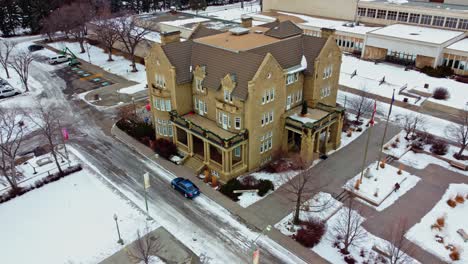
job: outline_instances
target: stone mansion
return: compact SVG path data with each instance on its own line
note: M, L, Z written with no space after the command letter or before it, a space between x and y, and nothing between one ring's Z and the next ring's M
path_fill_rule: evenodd
M325 30L321 38L304 35L302 30L290 21L278 22L253 27L251 19L245 18L242 22L242 26L223 32L198 26L187 40L182 40L178 31L161 33L162 44L155 44L146 58L146 63L149 95L152 106L152 114L157 138L165 138L174 142L184 157L184 164L198 172L206 168L222 182L265 165L278 153L297 152L307 164L340 145L344 109L336 105L338 83L341 61L341 52L334 39L327 37L334 33ZM307 114L300 114L304 100L308 103Z

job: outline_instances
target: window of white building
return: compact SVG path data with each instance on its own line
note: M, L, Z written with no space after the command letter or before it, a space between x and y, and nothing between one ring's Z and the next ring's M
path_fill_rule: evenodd
M443 26L444 24L445 17L439 16L434 16L434 18L432 22L432 25L435 26Z
M395 11L388 11L387 18L387 20L396 20L397 14L397 12Z
M422 15L421 18L420 24L426 25L430 25L432 21L432 16L430 15Z
M415 24L419 23L420 15L421 14L415 14L411 13L409 19L409 23L415 23Z
M377 13L377 18L380 19L386 19L387 11L388 10L378 10Z
M445 23L445 27L452 28L456 28L457 26L458 19L456 18L447 17Z

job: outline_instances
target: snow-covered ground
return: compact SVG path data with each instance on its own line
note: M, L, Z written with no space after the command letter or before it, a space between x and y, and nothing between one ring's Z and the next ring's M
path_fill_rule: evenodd
M377 163L376 161L367 167L362 178L362 183L359 185L359 189L356 189L356 182L360 179L361 175L360 173L346 183L344 187L345 188L360 197L375 204L376 211L381 211L393 204L399 198L415 186L420 179L420 178L409 173L403 170L398 174L399 169L387 164L382 168L376 169ZM400 185L400 189L395 191L394 190L396 182Z
M325 221L338 211L342 207L342 203L334 199L330 194L326 193L320 192L311 199L307 201L302 205L302 209L299 214L300 220L305 221L310 219L314 219L322 221ZM292 224L293 217L295 216L291 213L288 215L274 226L282 233L289 236L296 234L300 227Z
M250 174L250 175L255 177L258 180L264 179L272 181L276 190L279 188L290 179L294 177L302 171L298 170L296 171L289 171L281 173L276 173L258 172ZM360 132L356 131L352 132L351 136L349 138L346 132L342 132L341 139L341 144L339 148L335 150L330 151L327 155L331 155L336 152L345 147L364 133L368 128L365 124L369 123L369 119L361 118L363 125L361 125L362 131ZM268 195L272 193L270 190L265 196L261 197L257 193L253 192L246 192L239 196L239 205L245 208L255 203L264 198ZM355 114L348 113L349 120L355 120L356 118ZM314 161L310 168L318 164L321 160L319 159ZM297 120L303 122L304 119ZM298 119L302 117L297 116ZM303 117L306 119L307 121L307 117Z
M411 151L409 151L399 159L399 162L411 167L422 170L423 169L427 167L428 165L433 164L438 165L445 168L446 169L463 175L468 176L468 171L464 171L457 168L451 166L446 162L440 159L433 157L433 156L421 153L422 154L415 153Z
M433 116L422 114L400 107L394 105L392 109L392 113L389 121L397 125L401 124L401 121L405 115L420 115L424 120L422 127L427 132L441 138L447 138L446 127L453 123L444 119L438 118ZM386 118L390 105L386 103L381 102L377 102L377 115L386 119ZM339 90L337 102L344 106L345 98L349 101L353 98L357 97L357 95L351 93L345 92Z
M123 199L100 179L91 168L84 165L84 169L57 181L46 185L0 205L0 216L2 223L0 230L2 237L0 241L0 248L7 249L2 251L1 257L3 263L97 263L122 248L117 242L116 224L113 218L115 213L118 217L119 228L123 239L126 244L136 239L136 230L145 231L147 226L152 230L159 226L153 221L147 221L145 215L130 203Z
M458 229L464 229L465 232L468 232L467 220L468 218L468 201L461 203L457 203L454 209L447 204L448 199L453 199L459 194L463 196L465 200L468 198L468 184L451 184L441 199L432 210L423 217L420 222L411 228L406 235L407 238L426 250L437 256L444 261L449 263L468 263L468 243L464 242L462 238L457 232ZM455 246L460 253L460 261L452 262L449 256L450 252L446 247L448 244ZM436 220L443 217L445 221L444 225L440 231L430 227L437 222ZM435 235L443 236L443 243L436 242Z
M216 18L224 20L239 22L242 15L250 14L254 14L261 11L260 5L258 1L244 1L244 8L242 9L240 3L231 4L229 5L215 6L211 6L207 7L205 11L199 11L197 15ZM189 10L188 13L193 13L193 14L197 13L197 12Z
M369 61L365 61L349 55L343 55L339 84L357 89L364 90L371 93L389 98L392 98L393 89L395 89L395 99L399 101L403 101L404 95L398 95L399 89L405 85L407 85L406 91L413 89L425 92L432 93L437 87L445 87L449 92L451 97L446 100L439 100L432 98L428 98L427 100L459 109L465 109L468 99L468 84L445 78L435 78L413 70L404 71L405 67L393 64L385 63L376 64ZM385 83L379 86L379 82L385 75ZM351 79L352 73L356 70L358 74ZM415 99L409 98L409 103L414 103ZM429 89L424 88L424 84L429 84ZM423 99L417 103L422 103Z
M54 43L47 44L57 49L61 50L67 47L79 58L92 64L96 65L109 72L120 76L126 79L137 82L138 84L120 90L119 92L130 94L146 90L146 73L144 65L137 63L138 72L132 72L130 67L131 61L121 56L113 55L113 61L107 61L109 55L102 49L92 45L88 45L91 62L88 56L88 48L85 53L80 53L80 46L78 42L54 42Z
M344 260L344 256L340 253L338 248L334 247L334 243L337 241L335 233L333 229L339 219L347 216L347 212L348 208L343 207L334 215L326 221L327 230L324 236L321 240L319 244L312 248L312 250L333 264L347 264ZM357 245L351 245L349 248L350 255L358 262L355 263L363 263L378 264L382 262L377 259L377 253L372 248L375 246L385 250L389 242L373 235L362 228L364 237ZM408 257L408 264L415 264L420 262ZM365 219L360 216L358 212L353 210L352 214L358 215L361 219L361 224ZM361 252L364 253L361 257Z

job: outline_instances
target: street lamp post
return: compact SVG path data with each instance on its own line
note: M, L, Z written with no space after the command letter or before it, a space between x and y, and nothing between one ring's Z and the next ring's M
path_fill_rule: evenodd
M137 115L137 111L135 103L135 98L134 97L130 98L132 99L133 109L134 107L134 114L136 118Z
M116 214L115 213L113 217L116 223L116 226L118 235L118 239L117 243L121 244L122 246L124 243L124 242L122 238L121 238L118 222L118 218Z
M256 243L258 239L268 231L270 231L272 227L271 225L267 225L262 231L256 238L252 243L252 251L253 263L256 264L259 262L259 255L255 256L255 252L257 248L256 247Z

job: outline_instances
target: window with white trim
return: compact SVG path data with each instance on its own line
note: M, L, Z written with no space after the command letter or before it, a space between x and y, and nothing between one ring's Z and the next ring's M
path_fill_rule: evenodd
M366 14L366 10L368 9L359 7L358 10L358 16L365 16Z
M264 135L261 136L260 141L260 153L263 153L272 149L272 141L273 133L274 132L270 131Z
M296 103L301 101L302 99L302 90L299 90L296 94Z
M273 88L271 89L265 90L262 97L262 104L268 103L273 101L275 97L275 89Z
M203 80L199 78L195 78L195 82L196 90L199 91L203 91Z
M234 121L235 127L235 128L239 130L240 128L241 130L241 117L235 117L235 123Z
M432 16L430 15L422 15L421 17L420 24L426 25L430 25L432 21Z
M387 20L396 20L397 15L397 11L388 11L387 16Z
M408 13L406 12L399 12L398 15L398 21L405 22L409 21L408 20Z
M331 94L331 90L329 86L325 86L327 87L323 87L321 90L321 94L320 92L321 98L323 98L327 97Z
M434 16L432 23L433 26L443 26L445 18L446 17L438 16Z
M224 101L227 102L232 102L232 98L231 93L229 90L225 89L224 92Z
M272 111L265 113L262 114L261 123L262 127L263 126L267 125L273 122L274 113L273 109Z
M468 19L459 19L458 28L459 29L468 29Z
M367 17L374 18L375 18L376 13L376 9L368 9L367 13Z
M234 156L237 157L241 157L241 146L239 146L235 148L234 151Z
M331 77L332 75L333 69L333 65L331 65L327 66L324 70L323 75L323 79L327 79Z
M155 109L159 110L160 111L166 111L168 112L172 110L171 106L171 102L170 99L165 99L157 97L153 97L153 101Z
M156 86L163 88L167 87L166 86L165 77L163 75L157 74L156 75Z
M385 19L387 14L387 10L378 10L377 13L377 18L380 19Z
M173 132L172 123L170 120L164 120L157 118L156 130L159 135L164 136L172 137L173 136Z
M417 14L411 13L409 19L409 23L415 23L415 24L419 23L420 15L421 14Z
M287 74L286 84L289 85L298 81L299 79L299 72L297 72L295 73Z
M449 17L447 17L445 23L445 27L452 28L456 28L458 20L457 18Z

